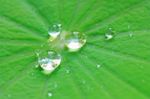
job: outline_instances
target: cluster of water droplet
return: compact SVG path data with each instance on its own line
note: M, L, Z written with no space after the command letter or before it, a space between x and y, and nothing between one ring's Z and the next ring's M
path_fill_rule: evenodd
M55 52L66 48L69 52L74 52L78 51L85 45L86 41L85 35L79 32L74 31L72 32L63 31L62 26L61 24L55 24L51 26L48 31L49 39L48 37L48 42L51 47L50 48L50 50L47 51L42 52L42 51L37 53L38 59L38 66L40 66L40 69L41 67L43 73L46 74L51 74L60 64L62 59L61 55L57 52ZM51 50L51 49L55 49L53 50Z

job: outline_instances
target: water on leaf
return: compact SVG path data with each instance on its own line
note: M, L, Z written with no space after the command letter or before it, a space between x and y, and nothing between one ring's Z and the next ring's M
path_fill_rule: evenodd
M112 28L109 28L108 32L106 33L105 34L105 38L106 40L110 40L113 39L114 35L114 30L113 32Z
M49 28L48 33L50 37L49 36L49 41L53 41L54 40L60 35L61 31L61 24L55 24L53 25Z
M129 37L133 37L133 33L131 33L130 32Z
M70 52L74 52L78 51L85 45L86 41L85 35L78 32L73 32L67 36L65 44L69 51Z
M11 98L11 94L6 95L9 97L7 98Z
M54 51L50 51L43 53L42 55L42 52L40 56L39 54L39 57L38 62L41 68L42 68L42 72L45 74L50 74L52 72L60 65L61 61L61 55Z
M70 70L67 69L66 72L68 75L70 72Z
M84 80L82 80L82 84L85 84L87 82Z
M132 33L130 25L128 25L129 37L133 37L133 31Z
M51 97L53 94L50 92L48 92L48 97Z
M99 64L97 64L96 67L99 68L102 66Z

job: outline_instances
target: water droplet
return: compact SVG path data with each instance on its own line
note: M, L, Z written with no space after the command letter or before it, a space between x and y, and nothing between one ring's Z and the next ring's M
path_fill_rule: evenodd
M83 79L82 84L85 84L87 82L84 80Z
M38 68L39 66L40 65L35 65L35 68Z
M145 81L146 80L142 79L142 82L145 83Z
M32 77L34 74L35 73L31 73Z
M50 92L48 92L48 97L50 97L54 95Z
M129 33L129 37L133 37L133 33L132 33L130 25L128 25L128 29L130 32Z
M112 31L112 28L109 28L108 32L104 34L106 35L105 36L106 40L110 40L113 39L114 35L114 31Z
M74 32L70 34L70 36L69 34L65 43L66 46L70 52L75 52L79 50L85 45L86 41L85 35L78 32Z
M99 64L98 63L96 67L99 68L102 66Z
M47 54L43 54L43 56L40 55L39 58L38 62L40 66L43 70L43 73L48 74L50 74L52 72L60 65L61 61L61 55L57 53L54 51L48 51Z
M11 96L11 94L6 95L8 96L9 99Z
M50 37L49 40L49 41L53 41L54 40L60 35L61 31L61 24L56 24L52 25L49 29L48 33Z
M129 37L133 37L133 33L129 33Z
M141 66L139 67L142 69L145 67Z
M54 85L54 88L57 88L58 86L58 84L56 82Z
M68 75L70 72L70 70L67 69L66 72Z

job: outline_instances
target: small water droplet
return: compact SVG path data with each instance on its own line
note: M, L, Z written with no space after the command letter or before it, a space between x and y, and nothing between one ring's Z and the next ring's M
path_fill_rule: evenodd
M50 92L48 92L48 97L52 97L54 95Z
M66 72L68 75L70 72L70 70L67 69Z
M102 84L101 87L100 85L101 89L104 89L104 86Z
M47 54L43 55L44 56L39 56L39 58L38 62L40 66L43 70L43 73L48 74L50 74L52 72L60 65L61 61L61 55L57 53L54 51L48 51Z
M132 33L130 25L128 25L128 29L130 32L129 33L129 37L133 37L133 31Z
M11 96L11 94L6 95L8 96L9 99Z
M145 67L141 66L139 67L142 69Z
M133 33L129 33L129 37L133 37Z
M69 51L71 52L75 52L79 50L85 45L86 41L85 35L78 32L74 32L72 33L68 36L65 44Z
M48 33L50 37L49 40L49 41L53 41L54 40L60 35L61 31L61 24L56 24L52 25L49 29Z
M142 82L145 83L145 81L146 80L142 79Z
M102 66L99 64L97 64L96 67L99 68Z
M32 77L34 74L35 73L31 73Z
M108 32L104 34L106 35L105 36L106 40L109 40L113 39L114 35L114 30L113 32L112 28L109 28Z
M35 65L35 68L38 68L39 66L40 65Z
M58 86L58 84L56 82L54 85L54 88L57 88Z
M87 82L84 80L83 79L82 84L85 84Z

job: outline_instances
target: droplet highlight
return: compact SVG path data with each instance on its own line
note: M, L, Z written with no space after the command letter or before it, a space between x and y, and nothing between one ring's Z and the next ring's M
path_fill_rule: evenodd
M86 38L85 35L78 32L74 32L72 33L67 36L65 44L69 51L70 52L74 52L78 51L84 46L86 42Z

